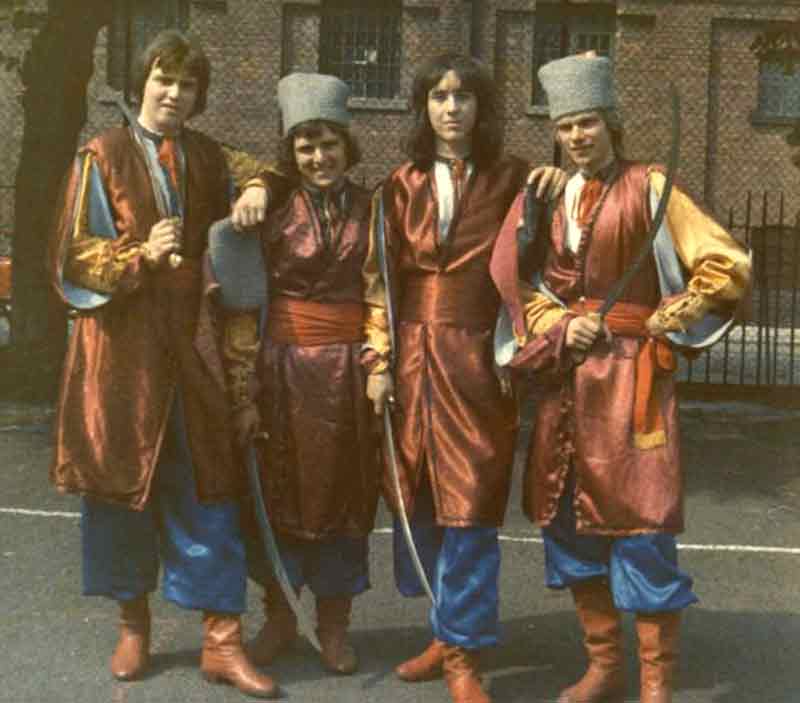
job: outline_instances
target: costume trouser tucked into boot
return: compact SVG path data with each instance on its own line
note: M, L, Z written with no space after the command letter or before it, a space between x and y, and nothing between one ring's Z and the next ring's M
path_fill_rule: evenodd
M636 612L642 672L642 700L663 702L670 700L677 648L679 611L697 601L690 577L678 567L675 537L670 534L660 533L618 538L576 534L571 489L569 484L561 499L556 519L543 530L545 549L547 586L551 588L571 588L584 632L586 647L590 662L585 676L574 686L562 692L561 703L589 703L614 699L622 687L620 611ZM652 647L642 651L642 634L660 633L670 631L671 636L650 636L649 641L657 640L667 649L654 654ZM654 680L660 680L661 698L645 697L645 688L652 689ZM639 622L665 623L662 628L640 629ZM649 665L643 656L656 663Z
M493 528L459 528L441 527L436 524L433 502L429 487L425 484L420 490L411 522L413 538L436 601L430 612L430 619L434 640L423 654L397 667L397 675L410 682L433 678L444 672L453 700L459 703L479 703L490 700L481 688L479 673L479 650L497 644L499 639L499 613L498 590L500 553L497 530ZM395 578L399 592L407 598L425 595L415 570L399 523L395 521L393 537Z
M121 605L120 640L112 660L112 673L121 678L134 678L144 671L149 653L150 623L147 594L157 588L159 568L163 562L162 590L164 598L184 608L213 613L227 621L237 622L246 605L246 573L245 550L241 533L239 504L235 500L205 506L198 502L178 393L172 412L154 477L150 500L142 512L90 499L83 499L81 507L81 523L83 558L83 591L85 595L100 595L116 599ZM255 695L275 693L275 683L259 674Z
M298 594L306 584L315 595L318 621L318 633L323 650L322 660L327 669L335 673L349 674L354 672L358 665L356 654L346 637L349 624L352 599L370 588L368 565L368 539L341 536L320 540L304 540L278 535L277 540L281 558L293 587ZM260 539L250 535L247 539L248 569L251 577L264 587L264 602L266 621L249 648L253 661L264 666L292 648L297 638L297 621L280 587L273 576Z
M584 644L589 660L587 671L578 682L561 693L558 703L586 703L596 701L611 701L622 700L625 690L623 635L620 613L615 607L607 582L603 579L592 579L574 584L571 588L578 615L584 634Z
M132 600L120 601L119 637L118 642L110 662L111 671L114 677L120 680L134 680L143 674L149 663L149 655L151 620L147 596L142 596Z
M641 671L640 703L671 703L674 677L679 648L680 612L662 612L649 614L639 613L636 617L636 627L639 644L639 655Z

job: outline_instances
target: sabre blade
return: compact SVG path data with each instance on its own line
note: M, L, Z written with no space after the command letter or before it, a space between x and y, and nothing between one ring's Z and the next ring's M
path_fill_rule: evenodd
M624 293L630 283L646 261L651 251L666 213L666 211L679 163L681 132L681 112L680 97L674 84L670 82L670 94L672 121L672 140L664 188L660 197L659 202L646 242L639 251L636 258L632 264L614 286L597 312L598 317L602 320Z
M400 522L413 564L421 584L432 604L436 605L433 592L415 546L407 514L405 508L399 477L399 473L391 418L389 410L385 409L383 415L384 434L389 456L389 461L393 484L397 499Z
M247 452L247 465L249 482L254 498L257 520L268 559L272 566L274 575L281 589L297 619L299 630L309 641L316 650L321 653L322 648L312 621L310 617L305 610L291 583L281 558L275 535L268 518L264 502L255 447L251 444Z
M385 409L383 415L384 438L387 449L391 475L398 501L398 517L401 524L405 542L418 577L432 604L435 604L433 593L417 551L406 512L401 490L397 457L390 411ZM386 236L384 222L384 209L382 193L379 192L373 220L376 250L380 273L384 285L386 309L390 340L390 355L389 372L393 374L395 368L397 344L396 333L396 321L390 269L386 244Z
M145 138L141 127L136 117L130 110L124 101L121 97L116 97L115 103L125 119L128 123L137 145L144 159L156 205L161 220L170 216L169 206L156 178L155 171L156 167L149 152L144 143Z

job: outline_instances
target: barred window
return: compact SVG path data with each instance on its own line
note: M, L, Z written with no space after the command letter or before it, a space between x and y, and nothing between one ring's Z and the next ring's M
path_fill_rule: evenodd
M175 28L184 31L188 28L189 0L113 0L113 14L108 36L107 61L107 82L113 88L124 92L128 96L132 81L132 70L136 56L145 48L158 32L170 28Z
M616 25L615 10L610 5L591 5L573 6L567 9L544 7L537 11L535 17L533 59L533 89L532 104L543 107L547 105L547 97L537 77L538 69L546 63L562 56L562 42L565 42L566 54L574 54L594 50L601 56L608 56L613 62Z
M350 85L353 97L370 98L394 98L399 94L401 53L401 2L394 0L379 2L364 0L329 0L323 3L320 36L320 72L338 76Z
M800 117L800 67L796 67L794 71L787 71L783 63L775 61L761 61L759 71L758 113L761 117L796 118Z

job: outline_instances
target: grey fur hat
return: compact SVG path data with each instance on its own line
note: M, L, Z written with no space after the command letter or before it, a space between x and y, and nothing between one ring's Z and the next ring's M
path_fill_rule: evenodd
M267 277L260 236L251 232L241 232L235 229L229 217L213 223L209 231L208 254L212 271L220 286L223 307L232 310L252 310L265 305L267 301Z
M350 90L349 86L337 77L315 73L292 73L281 79L277 86L277 95L282 115L283 131L285 137L295 125L311 120L324 120L348 127L351 119L347 106Z
M601 109L616 109L616 102L612 66L608 58L588 55L574 55L552 61L542 66L538 72L538 76L547 94L551 120L556 120L567 115Z

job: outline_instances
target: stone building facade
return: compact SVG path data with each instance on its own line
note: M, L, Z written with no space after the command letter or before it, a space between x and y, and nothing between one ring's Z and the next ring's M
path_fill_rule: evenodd
M800 74L790 75L756 57L750 48L757 35L770 27L800 18L800 0L447 0L115 0L114 20L98 34L84 138L120 120L111 100L125 90L131 54L160 26L180 25L199 38L209 53L214 71L207 112L195 120L196 126L223 141L262 155L274 154L279 136L279 116L274 96L278 78L293 70L337 72L353 84L352 110L365 158L353 175L371 185L403 158L400 143L411 122L408 104L414 67L426 56L449 49L473 53L486 61L496 80L507 149L539 164L553 159L552 133L535 79L536 65L563 52L594 48L612 57L618 81L621 110L627 126L626 153L645 160L666 159L670 132L666 85L672 80L679 89L683 103L681 179L723 221L747 191L785 193L788 213L800 211L800 170L792 166L785 136L800 114ZM20 13L47 13L47 0L0 0L0 151L5 156L0 174L0 232L14 230L13 187L23 132L19 95L21 88L13 63L23 57L36 31L36 22L19 22Z

